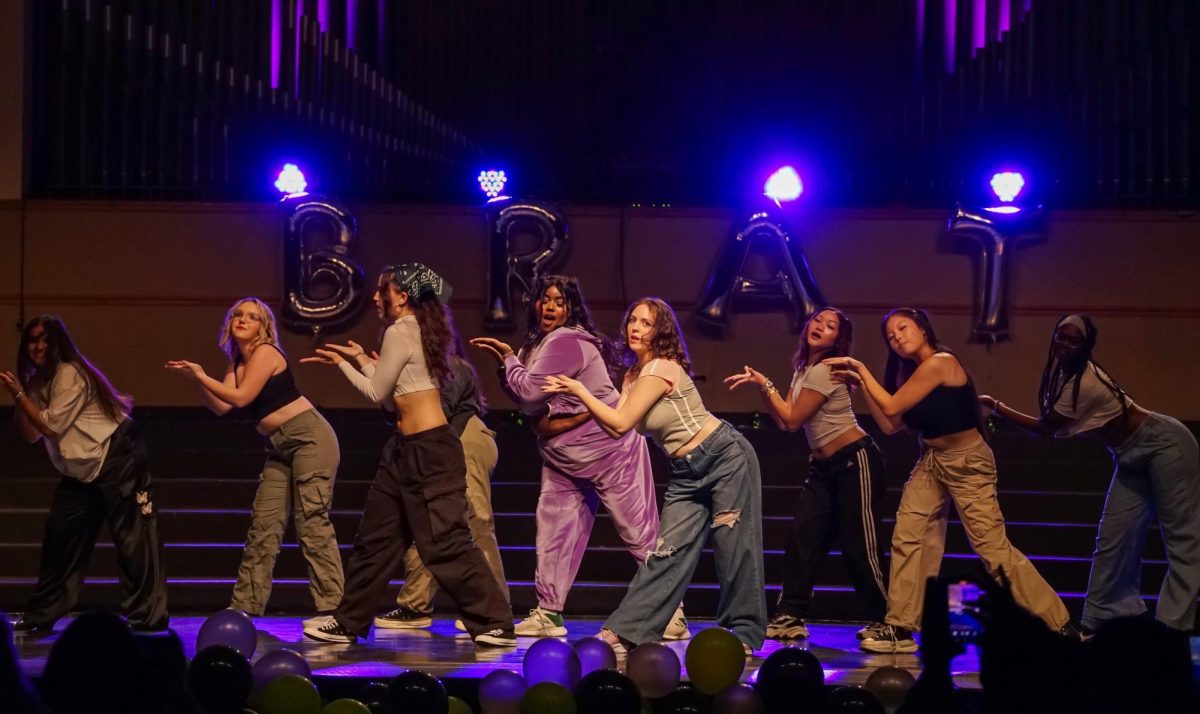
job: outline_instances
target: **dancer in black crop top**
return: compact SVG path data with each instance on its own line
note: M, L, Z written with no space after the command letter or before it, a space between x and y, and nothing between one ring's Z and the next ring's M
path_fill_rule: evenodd
M333 485L340 459L339 440L329 424L297 389L285 357L279 347L275 319L269 307L255 297L237 301L227 313L218 343L229 361L222 381L209 377L200 365L184 360L167 362L166 368L196 382L207 408L221 416L237 408L247 410L255 419L258 431L266 437L267 459L260 478L252 513L252 518L230 606L252 615L263 615L272 587L272 573L290 513L294 517L298 541L309 568L310 590L318 614L331 612L341 600L344 584L342 563L329 513Z
M919 432L925 450L904 487L893 534L886 625L866 634L860 645L870 652L913 652L917 648L912 632L920 626L926 578L936 575L944 547L948 501L954 502L970 543L990 573L999 580L1001 571L1011 584L1015 600L1058 632L1069 626L1069 616L1061 600L1029 562L1008 540L997 499L994 455L982 436L974 385L957 357L939 343L927 315L921 310L902 308L890 312L883 321L883 337L890 347L883 385L879 383L862 363L848 356L826 360L836 377L863 386L872 415L887 434L906 426Z

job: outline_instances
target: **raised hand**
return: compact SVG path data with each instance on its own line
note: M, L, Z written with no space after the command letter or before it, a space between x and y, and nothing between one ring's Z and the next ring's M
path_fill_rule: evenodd
M2 371L0 374L0 382L4 387L15 398L23 389L14 374L8 371Z
M341 345L334 343L325 343L322 347L326 350L336 351L346 358L351 359L355 359L361 355L365 355L365 350L357 343L349 339L346 345Z
M194 380L205 374L204 370L199 364L185 360L173 360L165 363L164 368L168 371Z
M562 375L551 375L546 378L545 384L542 388L542 392L553 393L569 393L577 396L586 389L582 383L572 378Z
M761 388L768 378L748 365L744 367L744 371L730 376L724 379L723 382L728 385L731 391L742 385L750 384Z
M319 364L336 365L346 361L344 357L339 352L329 349L315 348L313 356L305 357L298 360L302 363L312 363ZM325 347L329 347L333 345L325 345Z
M469 340L470 345L483 349L490 353L499 364L503 364L508 355L513 354L513 349L507 344L497 339L489 337L477 337Z

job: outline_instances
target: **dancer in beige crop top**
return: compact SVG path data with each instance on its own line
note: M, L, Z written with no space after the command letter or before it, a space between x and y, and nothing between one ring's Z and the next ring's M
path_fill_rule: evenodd
M637 426L638 431L649 436L668 454L674 454L699 433L712 418L700 398L692 379L682 368L679 363L672 360L659 358L652 360L643 367L637 375L627 374L622 391L629 391L636 380L648 377L656 377L666 382L668 386L667 392L653 404Z
M358 358L364 354L360 350L355 354L361 373L345 360L338 363L338 367L356 389L368 399L376 403L384 403L389 396L398 396L421 391L438 389L438 385L430 377L421 343L420 328L415 315L409 314L399 318L385 331L378 362Z

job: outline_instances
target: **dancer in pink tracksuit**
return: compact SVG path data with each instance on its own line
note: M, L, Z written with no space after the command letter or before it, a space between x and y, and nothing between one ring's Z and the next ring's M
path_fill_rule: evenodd
M622 540L639 563L656 547L659 525L650 460L644 438L631 431L615 440L590 419L580 401L570 395L542 392L548 375L567 375L582 382L596 398L613 407L620 395L613 385L611 367L617 364L614 347L595 327L575 278L544 275L535 287L528 311L528 336L518 356L509 345L492 338L475 338L470 343L488 350L502 364L507 391L525 413L537 417L538 447L544 461L536 517L537 568L535 578L538 606L515 628L518 636L559 637L567 635L561 613L585 551L599 501L603 501ZM666 632L665 639L686 639L689 634L682 610L677 610Z

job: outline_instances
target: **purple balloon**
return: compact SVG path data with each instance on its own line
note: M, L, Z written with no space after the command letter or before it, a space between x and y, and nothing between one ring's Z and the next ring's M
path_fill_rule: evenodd
M635 683L644 697L654 699L663 697L670 693L680 684L681 664L678 657L671 648L660 643L651 642L638 645L629 653L626 665L626 673Z
M738 683L725 688L716 695L713 704L713 714L761 714L763 710L761 700L757 693L751 685Z
M285 648L266 653L253 665L252 671L255 691L260 690L273 680L284 675L297 675L311 680L311 668L305 658L297 652Z
M257 630L251 618L243 612L231 609L226 609L217 612L207 618L201 627L197 636L196 651L198 652L212 645L224 645L232 648L248 659L254 654L257 644Z
M482 714L517 714L522 696L527 688L527 683L521 676L514 672L507 670L495 670L484 677L480 682L478 693Z
M526 652L523 662L523 671L526 682L530 686L547 681L556 683L572 691L581 677L581 661L579 656L571 646L564 641L552 638L543 638L535 642Z
M574 648L581 662L581 676L585 676L593 671L616 668L617 662L615 654L611 646L604 641L596 637L586 637L574 643Z

